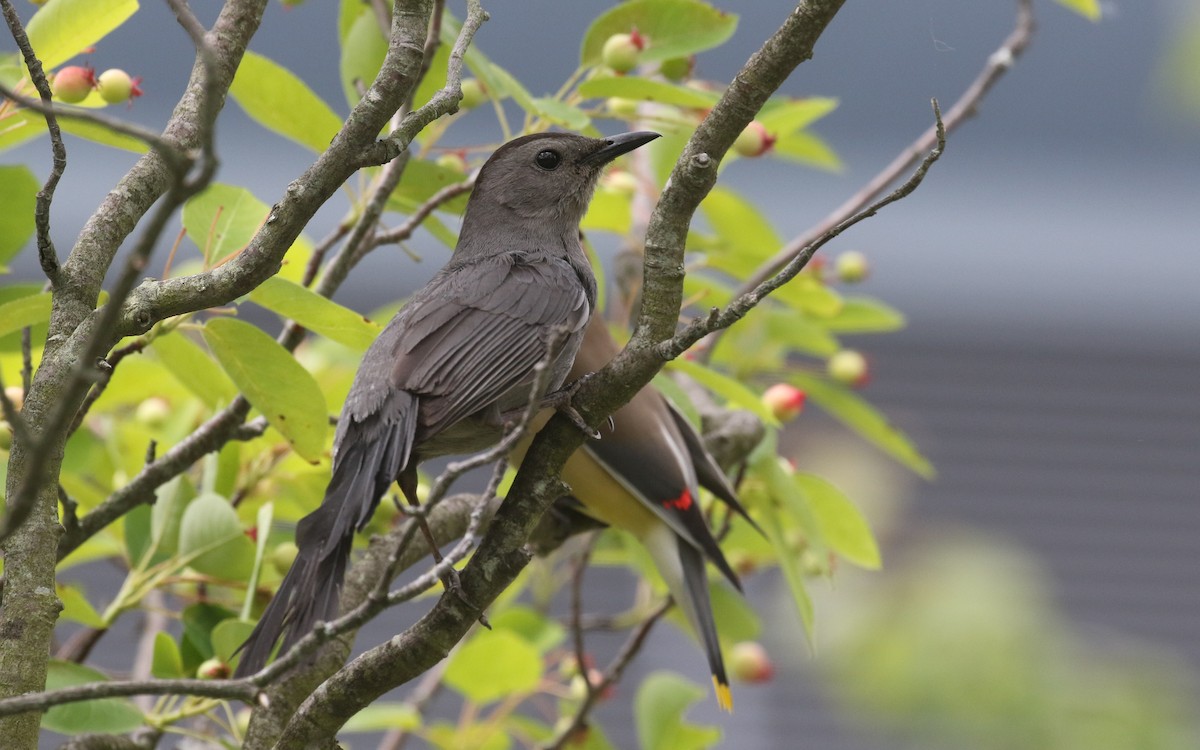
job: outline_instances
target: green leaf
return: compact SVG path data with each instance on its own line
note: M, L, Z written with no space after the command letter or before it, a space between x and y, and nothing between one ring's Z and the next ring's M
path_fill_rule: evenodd
M343 727L344 732L382 732L390 730L413 731L422 727L421 713L411 703L379 701L368 706L348 720Z
M444 676L445 683L475 703L484 703L536 690L541 680L542 666L541 656L534 646L513 632L500 630L491 631L481 630L451 655Z
M254 545L245 534L236 512L226 499L214 493L203 493L191 502L183 512L179 542L179 553L181 557L190 558L187 565L202 574L228 580L245 580L252 568L254 557Z
M460 182L465 179L464 175L456 170L437 165L434 161L423 159L409 159L397 188L389 198L388 208L402 213L409 214L443 188ZM467 194L442 204L439 210L450 213L460 213L466 208ZM434 217L427 217L426 222Z
M779 136L770 153L774 156L815 168L836 172L841 170L842 166L841 160L834 151L823 139L809 132L802 131Z
M796 473L795 480L805 494L810 508L815 516L825 540L832 549L847 560L866 569L877 570L881 565L881 557L877 543L866 520L856 506L836 487L824 479L811 474Z
M665 671L656 671L647 676L638 688L634 701L635 723L640 747L644 750L698 750L715 745L721 738L721 730L715 727L703 727L687 723L684 716L689 707L706 696L706 690L676 674Z
M514 605L493 616L491 622L494 630L503 630L515 633L534 646L539 652L544 653L560 645L566 638L565 628L558 622L529 607L521 605Z
M361 98L360 90L365 91L372 83L380 70L387 51L387 40L382 33L376 13L371 7L356 2L359 12L349 24L343 37L339 65L341 82L347 102L353 107ZM343 19L345 14L346 4L343 4ZM446 66L443 61L443 75ZM442 45L439 51L447 45Z
M201 193L185 203L182 214L182 222L187 235L204 252L206 267L246 247L268 216L271 209L246 189L221 183L213 183Z
M761 631L761 621L744 596L725 585L715 583L710 585L710 597L712 610L718 631L724 641L739 642L757 639Z
M605 231L623 235L629 231L632 224L632 215L630 198L626 195L605 188L602 184L596 191L580 227L585 231Z
M719 99L717 92L706 92L675 84L636 76L597 76L580 84L577 89L578 93L587 98L599 98L618 97L641 101L647 101L699 109L711 108Z
M178 644L168 632L159 631L155 636L151 668L151 673L153 677L161 679L172 679L185 677L182 658Z
M139 6L137 0L55 0L42 6L30 20L26 28L30 44L46 69L53 69L93 45L119 26L136 12Z
M105 628L106 624L101 616L89 602L80 588L76 585L66 585L60 584L56 587L58 596L62 603L63 607L60 617L64 619L74 621L90 628Z
M324 396L313 377L281 346L271 337L253 325L238 320L224 318L209 320L204 327L204 338L226 372L253 406L265 415L269 423L286 438L298 454L311 462L317 462L323 454L328 423L328 414Z
M710 262L723 270L730 270L756 267L759 262L773 256L782 246L782 240L763 214L748 201L733 191L722 187L715 187L700 205L708 222L721 240L723 252L719 255L710 256ZM726 255L739 259L737 265L728 267L714 261Z
M17 297L0 305L0 336L4 336L18 331L26 327L47 322L50 318L51 306L51 292L46 292Z
M33 234L35 229L34 218L36 195L40 188L38 181L31 171L26 166L0 166L0 206L4 206L4 210L0 212L0 264L5 264L21 250Z
M908 468L926 479L932 479L936 473L932 465L917 450L909 438L901 431L893 426L872 406L851 391L824 378L809 373L795 372L790 377L793 384L805 390L811 401L871 442Z
M768 133L781 136L798 131L827 115L837 108L838 100L834 98L820 97L811 97L800 99L776 100L763 109L756 117Z
M731 404L752 412L768 425L778 426L779 422L769 408L764 405L758 395L739 381L700 364L686 359L677 359L667 364L669 368L682 372Z
M149 146L143 141L130 135L115 132L108 128L92 122L65 117L61 117L58 121L63 132L76 136L95 143L120 149L134 153L143 154L149 151Z
M811 274L799 274L774 292L771 297L795 309L818 318L831 318L839 313L845 302L838 293Z
M297 76L277 63L257 53L247 50L229 91L249 117L268 129L318 153L324 152L343 124L341 118Z
M235 653L250 635L254 628L254 624L234 618L230 618L222 621L214 627L211 633L211 639L215 657L232 665Z
M531 100L534 112L545 120L572 130L583 130L589 126L591 122L590 117L580 109L568 103L549 97L539 97Z
M365 351L383 329L363 316L305 287L278 277L271 277L248 296L250 300L317 333L360 352Z
M150 545L152 509L145 505L139 505L124 515L122 522L126 553L130 567L133 568L141 564Z
M211 633L219 623L235 616L233 612L223 607L205 603L199 603L187 607L182 614L183 633L181 643L181 653L184 664L184 672L189 675L194 674L200 663L214 656Z
M815 646L815 614L813 605L800 564L801 556L797 555L784 536L780 507L772 503L764 503L757 518L771 545L805 630L806 637L811 648Z
M880 301L863 297L845 298L836 314L821 321L821 325L830 332L842 334L865 333L878 333L895 331L903 328L906 322L903 314L894 308Z
M172 376L209 406L214 408L231 402L237 396L237 388L212 357L183 332L177 331L167 335L156 337L150 345L155 355Z
M1098 21L1102 16L1102 11L1099 0L1055 0L1060 4L1093 21Z
M177 552L184 511L195 495L194 488L179 475L155 490L156 499L151 508L151 526L150 539L159 555L165 558L173 555Z
M62 734L71 735L85 732L111 734L120 734L133 731L143 724L143 715L130 700L122 698L105 698L60 705L48 709L41 719L41 727ZM88 683L108 681L108 676L94 669L70 662L50 659L46 681L46 690L51 691Z
M717 9L706 3L695 0L633 0L620 4L599 16L586 31L582 44L581 63L586 66L599 65L604 42L615 33L629 33L634 26L648 40L648 45L642 52L640 59L645 62L684 57L719 46L732 36L737 26L737 16Z

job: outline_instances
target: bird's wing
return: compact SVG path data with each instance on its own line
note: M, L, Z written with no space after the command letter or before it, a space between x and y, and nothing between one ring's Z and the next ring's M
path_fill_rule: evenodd
M705 447L703 440L696 430L683 414L668 400L667 406L677 428L686 445L701 486L708 490L716 497L741 516L758 532L765 535L761 528L749 514L737 497L736 492L725 474Z
M393 351L390 386L415 394L421 400L421 429L428 437L491 405L509 390L531 379L532 368L545 357L547 340L554 327L565 327L570 334L580 332L590 317L590 304L578 274L567 261L543 255L530 256L512 253L450 267L436 278L401 328Z
M732 584L740 590L738 578L724 557L705 520L699 504L695 471L686 442L679 433L665 400L656 390L649 386L635 395L633 400L614 415L615 431L598 441L588 442L582 449L591 455L618 483L684 540L711 560Z

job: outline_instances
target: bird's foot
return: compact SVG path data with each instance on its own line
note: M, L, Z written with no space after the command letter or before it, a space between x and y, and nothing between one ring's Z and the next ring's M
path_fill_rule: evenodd
M572 404L572 400L582 385L595 374L588 373L565 386L544 396L541 401L542 408L553 408L564 415L579 429L592 440L601 440L601 433L586 422ZM611 432L615 423L610 415L607 420Z
M442 583L446 591L454 595L464 604L474 610L479 611L478 620L481 625L490 630L492 629L490 623L480 608L465 595L457 569L450 567L441 578Z

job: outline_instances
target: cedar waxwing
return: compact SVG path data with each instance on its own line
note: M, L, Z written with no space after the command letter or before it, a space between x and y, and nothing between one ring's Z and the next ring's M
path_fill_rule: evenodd
M737 590L741 590L738 578L725 559L699 508L698 484L703 486L758 528L738 500L729 481L706 449L692 425L650 384L613 415L613 428L597 440L589 441L567 460L562 476L585 513L606 524L628 531L647 549L673 597L700 638L708 660L719 706L731 712L732 699L711 607L705 563L708 558ZM575 379L604 367L619 351L600 315L587 327L584 340L568 378ZM524 440L517 450L515 461L522 459L531 439ZM544 423L551 414L545 411L538 421ZM559 510L571 513L570 506L559 506Z
M417 464L437 455L478 451L498 441L503 430L502 414L527 404L537 364L547 356L547 340L553 330L566 330L566 340L554 361L548 391L563 384L595 305L596 281L579 239L579 226L605 164L659 136L655 133L637 132L599 139L557 132L522 136L501 146L481 168L467 206L456 250L450 261L399 311L364 355L345 403L335 434L332 476L321 505L299 522L296 533L297 557L246 643L236 674L243 677L262 668L281 634L284 651L310 631L316 622L334 619L355 530L364 528L383 494L395 480L410 503L416 504Z

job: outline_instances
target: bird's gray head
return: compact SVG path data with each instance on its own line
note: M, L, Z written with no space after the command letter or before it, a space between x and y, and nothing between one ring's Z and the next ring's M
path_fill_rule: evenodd
M603 138L593 138L567 133L541 133L516 138L497 149L480 170L467 210L466 222L471 224L474 217L491 225L510 217L526 224L531 220L560 226L565 230L576 230L586 210L603 167L615 158L660 136L644 130Z

